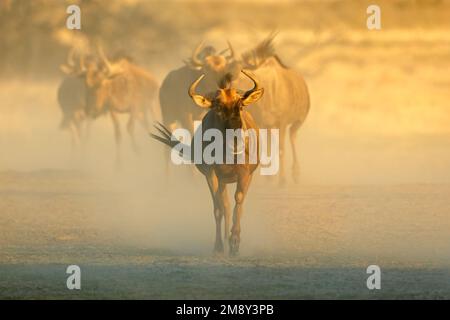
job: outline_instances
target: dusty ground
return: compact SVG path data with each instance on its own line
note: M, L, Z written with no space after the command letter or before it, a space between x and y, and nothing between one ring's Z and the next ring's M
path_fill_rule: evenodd
M164 173L162 147L151 141L142 130L137 132L142 150L141 157L133 157L126 137L123 145L124 161L121 171L114 171L114 147L111 123L107 117L95 121L88 144L81 150L72 150L68 133L58 130L61 114L56 101L58 66L62 61L42 40L55 35L44 28L27 29L17 33L18 47L8 53L4 68L9 73L0 80L0 298L44 299L49 298L230 298L450 298L450 72L450 31L448 1L441 1L441 6L427 6L424 1L382 1L382 31L366 30L366 1L276 2L256 6L254 2L176 2L160 8L147 0L142 6L124 10L115 5L105 19L97 19L98 14L85 14L87 31L93 27L107 48L124 49L161 82L168 71L177 68L201 39L222 49L230 38L238 55L256 44L271 32L277 29L276 50L285 63L303 74L308 85L312 103L310 114L300 131L298 144L301 161L301 184L278 188L275 180L256 177L245 205L242 232L241 256L237 258L213 257L214 223L207 186L200 177L183 168L172 168L169 178ZM65 268L73 263L82 268L82 291L67 291ZM366 267L373 263L382 268L382 290L369 292L366 287ZM51 7L40 11L37 20L55 23ZM13 36L22 27L14 23L33 20L14 18L5 35ZM9 63L20 53L27 63ZM66 13L54 6L60 18ZM55 50L65 53L59 45Z
M239 258L213 257L211 253L214 236L213 220L209 201L200 204L205 187L201 180L193 184L196 188L184 189L182 185L172 189L172 195L151 187L142 194L141 185L147 178L136 179L125 187L120 179L92 178L78 172L43 171L26 173L7 172L0 174L0 276L0 297L5 298L200 298L208 299L261 298L450 298L450 212L450 185L346 186L322 186L314 185L265 190L259 185L251 192L243 224L242 254ZM374 293L366 289L366 266L377 263L382 269L382 290ZM70 263L82 267L82 290L77 292L67 291L65 269ZM173 194L178 194L178 204L173 203ZM183 200L188 207L183 210Z

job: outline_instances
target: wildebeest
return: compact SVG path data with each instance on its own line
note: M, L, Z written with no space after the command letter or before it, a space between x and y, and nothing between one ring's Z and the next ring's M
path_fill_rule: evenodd
M271 129L275 128L279 129L279 139L280 168L279 175L281 184L285 181L284 159L285 153L285 137L289 126L289 135L293 159L292 171L294 181L298 182L299 170L298 157L296 147L296 142L297 132L305 120L310 110L310 98L307 86L301 74L285 65L277 55L273 46L273 40L276 34L272 34L254 48L242 54L242 63L243 67L252 71L266 90L264 96L247 110L252 114L259 125L263 128ZM238 85L240 86L245 85L246 80L241 78Z
M242 215L244 201L254 172L258 165L259 159L253 163L247 161L242 164L230 164L214 163L208 164L204 161L196 164L197 169L205 176L212 197L216 224L216 239L214 248L215 252L220 253L224 251L221 226L223 217L225 220L225 241L229 241L230 255L236 255L239 250L241 228L240 223ZM200 76L189 88L189 95L197 105L208 111L202 120L202 125L196 130L201 130L201 134L210 129L218 129L225 137L225 130L230 129L253 129L258 136L258 127L249 113L245 110L246 106L259 100L263 94L264 90L252 76L242 71L248 77L253 81L254 87L241 95L231 86L217 89L211 98L198 94L196 90L204 75ZM173 148L180 143L164 125L160 124L157 128L162 136L152 134L152 137ZM227 193L227 187L228 183L237 183L236 190L234 195L235 203L233 215L233 225L229 235L229 228L231 216ZM245 157L249 157L249 144L244 144ZM192 138L191 148L195 148L195 138ZM202 151L207 145L202 143Z
M177 119L184 119L179 121L182 127L192 129L192 121L202 118L202 111L195 111L194 107L183 90L187 83L198 77L201 73L205 73L205 78L198 88L203 92L210 92L218 86L223 87L222 80L228 78L234 81L234 87L244 87L249 80L240 76L241 68L252 70L261 83L266 92L263 98L253 106L249 110L261 127L269 129L279 129L280 139L280 170L279 174L281 185L285 180L285 168L284 164L285 152L285 137L288 130L293 157L292 173L294 181L298 182L299 170L299 164L296 145L297 132L307 117L310 107L310 99L308 89L302 76L296 71L286 66L274 50L273 40L277 33L272 33L258 45L242 54L241 59L236 58L232 46L228 43L231 54L227 59L220 55L216 55L214 49L208 47L201 51L198 46L192 57L189 65L169 73L161 86L160 99L164 122L170 126Z
M98 52L101 63L93 63L86 66L85 82L87 90L86 95L86 112L89 117L95 118L102 114L109 113L113 122L115 139L117 148L117 163L120 163L120 146L122 138L120 125L118 115L122 113L129 114L129 119L127 125L127 130L131 137L134 150L138 153L138 149L134 135L135 122L138 121L148 133L149 129L148 117L149 113L153 120L159 119L160 113L157 101L158 83L152 75L143 68L138 66L126 58L120 58L116 61L111 62L104 53L100 46Z
M174 128L176 123L183 128L193 130L193 121L201 119L204 114L204 110L200 110L186 94L186 88L202 74L206 74L203 82L199 85L199 89L203 92L212 92L217 89L217 84L224 75L237 67L233 62L235 56L232 50L228 56L224 56L225 50L217 53L215 48L211 46L204 47L200 43L193 52L192 56L189 60L185 61L185 65L168 73L161 85L159 93L159 97L163 122L167 124L170 128Z
M82 135L82 127L86 117L85 111L86 101L86 89L84 81L82 77L85 71L84 68L84 57L83 53L77 52L72 47L68 54L66 63L60 66L61 70L65 75L57 91L57 97L59 106L62 112L63 117L60 126L61 129L70 129L72 137L72 141L75 146L79 145Z

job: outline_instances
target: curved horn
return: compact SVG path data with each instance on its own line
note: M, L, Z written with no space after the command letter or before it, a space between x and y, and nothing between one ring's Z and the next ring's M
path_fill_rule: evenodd
M67 58L67 65L71 66L72 67L76 66L75 65L74 58L75 50L73 46L69 51Z
M231 60L232 58L234 61L235 57L235 52L232 46L230 41L228 40L227 39L228 48L230 52L230 55L226 58Z
M75 68L74 53L75 50L73 46L69 51L67 56L66 63L60 65L60 69L63 73L67 74L71 74L75 71L76 67Z
M262 96L264 92L264 88L260 88L258 81L249 74L243 70L240 71L254 82L254 87L246 92L245 92L242 98L241 102L243 106L246 106L255 102L259 100Z
M98 46L98 52L102 62L106 65L108 74L108 77L113 77L120 74L124 72L124 69L122 65L119 64L121 63L111 63L108 59L104 53L103 48L100 46Z
M219 52L219 55L223 55L224 54L231 49L227 47L228 48L226 48Z
M82 73L86 71L87 70L85 64L85 58L84 54L81 54L79 60L79 65L81 74Z
M200 81L204 78L205 74L202 74L197 80L193 82L188 91L189 95L197 105L203 108L208 108L213 104L208 99L203 96L196 93L196 88Z
M251 79L254 84L254 87L246 92L245 91L244 98L246 98L247 97L254 92L260 89L259 83L258 83L256 79L255 79L249 74L246 71L242 70L240 71L249 78Z
M193 65L199 67L203 66L203 62L198 58L198 56L203 46L203 40L195 49L193 52L191 59Z
M113 69L112 66L111 62L108 60L105 54L101 45L97 45L97 49L99 56L101 60L105 65L107 67L108 73L111 73L112 69Z

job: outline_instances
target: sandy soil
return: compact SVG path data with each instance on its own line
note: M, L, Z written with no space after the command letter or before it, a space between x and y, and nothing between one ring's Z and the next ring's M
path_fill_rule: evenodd
M165 192L165 188L149 188L144 194L141 188L148 178L137 177L131 182L120 176L113 178L93 178L80 172L62 171L40 171L27 173L7 172L0 174L0 297L8 298L228 298L450 298L450 212L450 185L346 186L291 186L284 188L266 187L258 180L249 197L243 224L242 254L239 258L215 257L211 254L214 236L213 220L209 200L202 198L206 190L200 177L193 177L193 188L186 189L183 185L171 187L172 194ZM82 267L82 291L67 291L65 269L70 263ZM366 266L377 263L382 269L382 290L375 292L366 289ZM178 201L172 201L175 193Z
M147 17L135 9L132 24L130 11L123 11L131 36L114 14L99 21L106 47L127 50L161 82L168 71L177 68L201 39L222 49L230 39L238 55L256 44L274 30L279 30L275 48L285 63L303 74L308 85L312 103L310 114L300 130L298 144L301 161L301 183L280 188L274 179L255 178L246 201L242 227L241 256L233 259L213 256L214 222L208 190L202 178L188 169L171 167L169 176L165 175L163 149L139 128L137 133L142 152L140 158L132 155L128 137L124 138L123 148L124 162L120 171L114 171L114 146L111 122L107 116L94 121L89 142L81 149L71 148L69 134L58 129L62 115L56 101L56 91L61 79L55 76L61 60L54 59L46 45L27 31L31 48L20 45L18 52L38 67L51 66L52 71L18 76L15 71L23 68L13 64L6 67L14 76L0 79L0 298L44 299L49 298L201 298L205 299L282 298L443 298L450 299L450 90L450 29L448 4L436 8L399 2L383 1L383 30L371 32L366 29L366 2L313 1L255 6L254 2L214 2L208 6L202 2L169 4L166 10L144 0L142 9L154 14ZM82 270L82 291L69 291L66 287L66 266L78 264ZM370 291L366 288L366 268L373 263L382 268L382 290ZM45 48L46 59L37 55L39 47ZM288 175L291 155L287 150Z

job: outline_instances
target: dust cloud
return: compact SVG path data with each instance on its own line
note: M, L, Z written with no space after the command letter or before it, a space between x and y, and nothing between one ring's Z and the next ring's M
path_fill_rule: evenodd
M160 9L160 17L148 4L126 1L124 13L135 5L156 19L153 24L139 31L146 20L141 16L133 20L140 26L131 26L136 41L111 39L108 30L115 30L113 20L107 19L95 29L92 21L85 25L97 37L103 37L107 47L117 49L122 45L161 82L168 71L180 66L195 44L202 39L219 47L225 46L227 38L233 43L238 54L254 46L273 30L277 28L276 50L286 63L304 74L311 96L311 111L299 133L298 146L301 164L301 182L278 187L276 178L255 177L246 202L242 226L242 256L261 257L283 256L288 266L292 258L299 265L363 265L374 259L393 266L450 265L449 244L450 122L449 100L450 68L449 9L427 7L425 12L440 12L432 25L427 16L420 18L417 7L410 10L386 3L385 26L381 32L368 32L365 28L363 6L354 2L332 6L327 2L296 4L293 10L291 5L270 3L259 5L253 12L255 21L250 26L229 20L240 6L252 7L255 3L235 2L223 10L226 16L215 21L199 19L197 2L176 2L179 6L188 8L181 17L170 10L181 10L172 3ZM211 257L215 227L210 196L204 178L192 168L170 165L166 173L166 149L151 139L142 128L137 128L140 155L134 155L125 127L127 115L120 117L124 139L122 146L123 159L120 168L116 168L113 129L109 117L105 116L93 121L87 142L78 148L72 145L69 132L60 130L61 113L57 103L56 90L63 76L55 70L65 58L66 47L56 45L50 62L38 49L32 51L35 63L26 70L10 55L0 86L0 227L1 263L30 262L59 263L68 261L67 252L83 261L104 263L113 256L124 263L144 260L158 255L173 257L182 256ZM218 1L202 8L205 13L217 11ZM286 168L290 175L291 156L287 141ZM313 19L304 12L320 13L321 19ZM310 47L310 52L299 56L300 48ZM173 31L173 38L160 36ZM354 18L346 22L342 21L347 15ZM112 9L117 16L123 11Z

